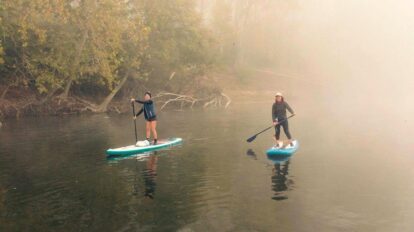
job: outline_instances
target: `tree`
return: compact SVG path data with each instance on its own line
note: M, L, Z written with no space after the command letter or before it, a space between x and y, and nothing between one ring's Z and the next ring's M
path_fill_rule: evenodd
M4 52L2 44L2 40L0 38L0 65L1 67L4 63L4 58L3 60ZM0 27L1 29L2 27L2 20L0 17ZM0 29L0 33L2 33L2 30Z
M2 44L2 40L0 37L0 65L1 67L4 63L4 58L3 60L4 52ZM0 35L4 34L3 33L2 18L0 14ZM0 5L0 13L2 8Z
M128 81L133 86L140 82L157 89L169 90L179 92L188 90L199 78L217 62L215 58L217 47L213 45L215 41L214 36L203 23L200 15L197 11L193 0L129 0L125 1L111 0L2 0L0 7L0 80L2 84L12 84L22 89L29 88L36 92L35 105L41 105L51 101L68 103L75 101L81 101L94 111L101 112L106 111L110 102ZM223 46L222 53L231 55L230 47L231 39L226 33L226 26L216 29ZM92 103L88 103L79 96L96 97L90 89L98 89L100 98ZM100 104L95 103L103 98ZM224 14L224 18L229 16Z
M144 76L145 72L142 68L143 59L147 58L148 37L149 29L144 23L138 8L135 5L131 4L128 6L128 10L124 16L127 20L122 23L123 30L120 39L120 49L118 50L117 57L119 61L117 70L115 70L117 78L115 79L116 87L112 88L109 94L98 107L97 111L103 112L107 110L108 105L114 97L124 85L129 77L133 76L138 79ZM122 78L119 77L123 74Z
M235 62L236 54L236 44L237 40L235 27L232 23L232 12L231 5L226 1L216 1L213 7L212 12L211 26L215 35L215 37L218 43L218 48L220 60L219 64L220 63L227 64L232 64Z
M21 0L17 1L5 0L1 14L2 18L7 17L4 29L7 45L9 75L16 74L16 69L27 79L34 80L39 93L46 93L51 96L60 89L64 90L61 96L66 99L73 83L91 83L102 86L111 92L123 79L127 66L139 67L141 57L146 46L147 30L137 12L133 12L130 3L126 1L100 0L88 1L73 1L69 3L63 0L50 1L42 0ZM130 52L131 46L136 50ZM131 55L132 52L137 55Z
M213 41L211 36L202 24L202 19L196 10L193 0L136 0L135 5L139 7L144 19L145 25L150 29L148 55L150 59L145 63L144 68L150 72L149 80L153 86L165 86L169 79L174 78L176 85L166 86L171 88L175 87L179 88L189 82L188 78L193 79L205 70L209 66L213 63L213 59L211 50Z
M64 1L54 1L53 4L42 0L35 0L31 1L19 0L18 1L4 0L1 15L3 19L3 44L5 47L5 70L2 72L11 79L15 79L17 85L26 86L29 81L33 81L41 93L48 92L49 89L62 84L63 80L64 66L66 55L59 46L53 47L53 39L59 37L64 38L59 27L62 22L67 17Z

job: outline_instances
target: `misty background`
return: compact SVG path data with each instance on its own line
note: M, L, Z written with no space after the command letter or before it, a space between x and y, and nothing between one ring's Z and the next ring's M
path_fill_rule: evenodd
M169 92L203 98L224 100L220 94L228 86L219 80L244 77L255 78L261 74L257 70L270 72L292 80L293 85L281 91L294 93L312 91L323 94L323 101L343 114L349 109L351 114L358 112L362 115L376 112L386 119L406 120L413 111L411 100L414 48L412 44L414 33L411 12L414 5L411 1L360 1L240 0L210 1L204 0L162 1L131 0L118 4L110 0L91 2L75 0L70 2L60 1L53 4L40 1L31 1L29 5L22 1L2 1L0 27L3 35L0 44L1 99L3 117L17 114L9 105L19 108L19 102L28 100L23 92L28 92L39 101L30 102L30 108L35 108L57 98L66 100L69 95L88 100L91 104L73 99L66 103L66 111L82 111L68 103L83 105L98 112L113 111L110 101L134 95L132 91L150 89L155 93ZM29 111L27 106L19 110L21 114L39 114L48 110ZM278 78L272 81L276 92ZM56 108L57 103L49 103Z
M287 73L301 75L306 82L311 81L324 86L323 90L326 94L326 101L332 100L338 110L342 110L347 107L352 107L351 111L359 116L374 112L381 113L376 117L385 117L384 122L392 116L400 120L410 118L407 116L413 112L413 105L410 101L413 97L411 91L414 83L412 78L413 70L414 47L412 43L414 36L413 26L414 22L410 18L414 4L410 1L299 1L299 8L288 13L288 22L293 29L280 34L288 36L281 49L288 62L280 65L287 67ZM312 87L318 89L317 85Z
M334 0L149 0L0 0L0 230L5 231L120 231L247 231L412 231L414 210L413 131L414 18L412 1ZM135 137L129 98L142 96L148 90L152 91L156 106L160 138L182 137L184 144L152 153L107 159L105 149L133 144ZM270 125L274 94L281 91L297 115L288 121L292 136L300 142L299 150L288 159L266 157L266 149L273 145L273 129L261 134L251 143L246 142L247 138ZM145 139L145 120L138 118L136 127L139 139ZM154 198L144 197L149 191Z

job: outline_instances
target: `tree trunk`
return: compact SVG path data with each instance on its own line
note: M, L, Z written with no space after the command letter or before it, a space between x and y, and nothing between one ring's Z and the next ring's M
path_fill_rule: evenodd
M64 91L60 96L61 98L65 99L68 97L70 89L77 71L79 67L81 55L84 48L85 43L88 36L88 32L86 29L83 34L82 39L80 43L76 52L75 57L72 64L73 64L71 68L70 67L69 80L66 84Z
M4 99L10 87L10 85L7 85L6 89L4 90L0 97L0 99Z
M233 65L238 66L242 66L245 62L245 37L247 24L249 20L251 9L254 3L250 0L243 2L245 4L240 4L240 5L237 10L236 17L236 22L235 20L237 30L238 32L238 37L236 43L236 47L237 45L238 52L236 55L235 64Z
M121 81L116 87L116 88L111 91L111 92L103 101L97 108L97 112L106 112L109 104L115 96L123 86L127 80L129 76L129 70L125 75L123 79Z
M64 91L61 95L62 98L65 99L68 97L69 93L73 80L72 78L69 78L68 82L66 83Z
M50 101L55 93L60 89L60 87L56 87L50 91L49 92L46 97L45 97L37 103L35 104L40 105L41 105L46 103Z

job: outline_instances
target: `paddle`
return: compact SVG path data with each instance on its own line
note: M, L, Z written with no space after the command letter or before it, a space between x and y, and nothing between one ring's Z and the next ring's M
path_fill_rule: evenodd
M251 142L255 140L258 135L268 130L273 127L275 126L273 125L265 129L254 135L246 140L246 141L250 143ZM286 118L287 119L282 120L279 122L277 123L281 124L280 123L285 121L294 116L295 115L292 115Z
M134 118L133 122L134 120L135 135L135 140L136 138L135 143L137 143L137 130L136 125L136 121ZM134 102L130 103L132 104L133 117L135 117L135 111Z

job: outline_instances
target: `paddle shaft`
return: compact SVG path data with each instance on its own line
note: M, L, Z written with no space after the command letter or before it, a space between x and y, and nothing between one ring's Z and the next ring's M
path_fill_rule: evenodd
M136 122L135 117L134 119L133 122L134 120L135 135L135 144L137 141L137 133ZM133 116L134 118L135 116L135 109L134 102L132 102L132 108Z
M263 130L251 137L251 138L255 137L264 132L272 128L273 127L275 126L273 125ZM290 118L294 116L295 115L292 115L288 117L287 118L280 121L277 123L280 124L282 122L286 121Z

